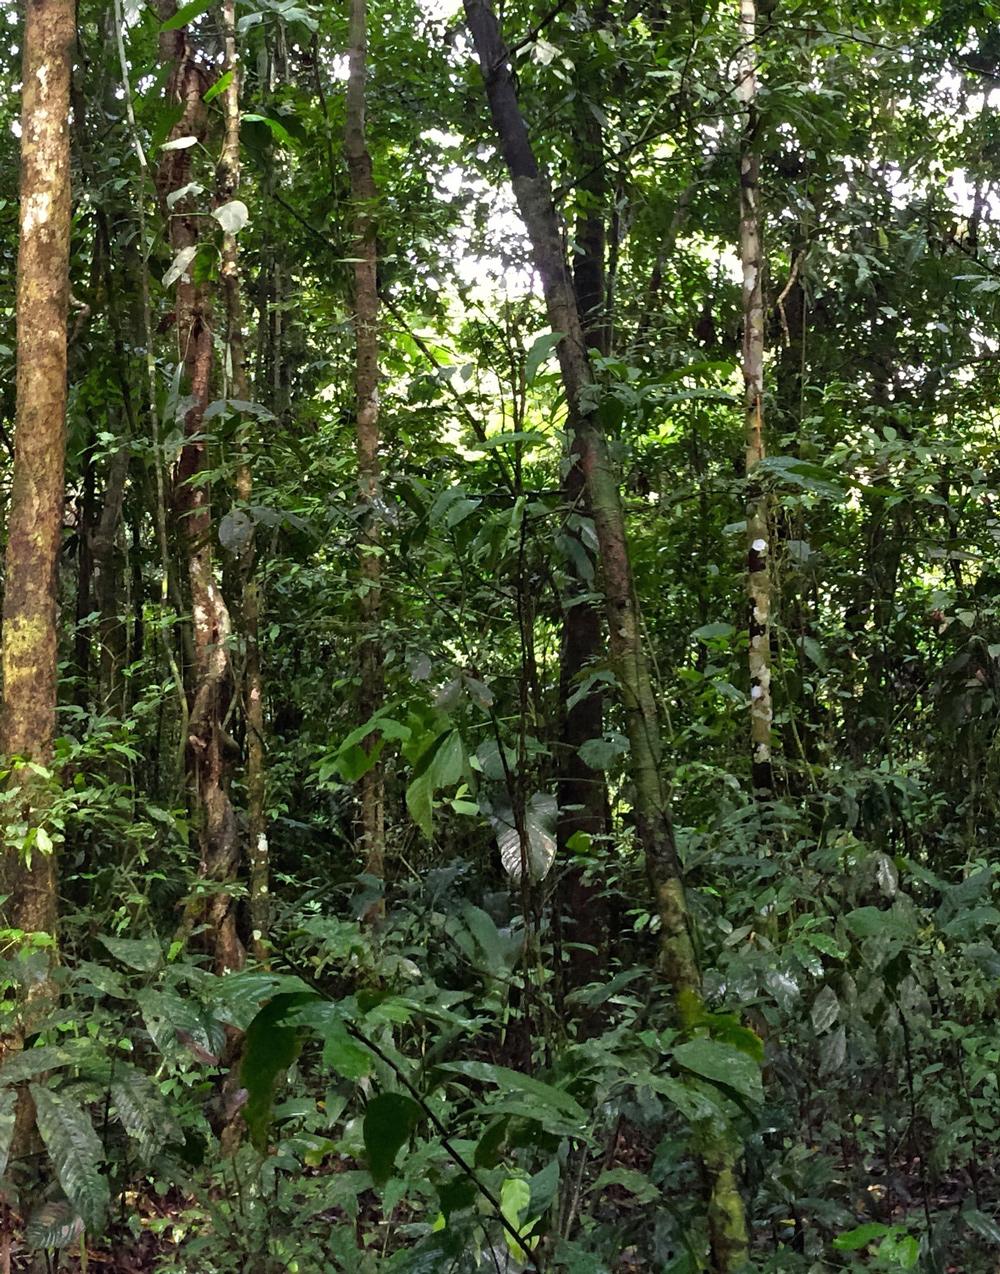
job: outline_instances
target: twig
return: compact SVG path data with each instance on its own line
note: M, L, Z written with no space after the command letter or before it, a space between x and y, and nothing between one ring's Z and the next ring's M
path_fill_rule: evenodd
M788 279L785 286L777 298L776 304L779 314L782 328L784 348L789 349L791 345L791 339L784 306L784 302L788 296L796 280L806 250L802 250L794 258Z

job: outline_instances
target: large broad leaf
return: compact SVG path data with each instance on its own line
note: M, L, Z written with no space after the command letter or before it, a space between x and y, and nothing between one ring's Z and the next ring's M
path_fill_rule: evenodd
M374 1068L374 1054L350 1035L341 1012L336 1005L325 1001L313 1001L294 1014L294 1021L308 1026L319 1034L324 1041L323 1058L324 1063L344 1078L353 1081L360 1080L370 1074Z
M145 1158L150 1159L167 1141L182 1140L179 1127L170 1114L159 1090L150 1077L134 1067L116 1060L109 1088L111 1103L119 1121L129 1135L138 1143Z
M110 1199L108 1182L100 1170L102 1147L88 1114L77 1104L36 1084L29 1088L36 1107L37 1126L62 1189L89 1231L97 1232L102 1229Z
M760 1065L745 1052L721 1041L705 1038L696 1038L676 1047L673 1051L674 1060L684 1069L732 1090L748 1100L757 1103L763 1102L763 1094Z
M551 358L565 333L550 331L536 337L526 356L525 363L525 374L526 382L530 385L535 379L541 367Z
M240 1074L241 1083L248 1095L243 1114L253 1144L258 1151L265 1154L276 1085L279 1077L298 1057L302 1040L302 1028L284 1021L294 1008L316 997L309 993L289 993L275 996L254 1018L247 1030Z
M526 805L524 819L527 840L526 855L529 878L538 882L547 875L555 860L556 848L555 828L559 809L555 797L547 793L535 793ZM502 864L509 877L517 884L522 874L522 855L520 837L514 823L513 813L508 809L496 813L491 820L495 829Z
M406 791L406 804L413 820L429 839L433 831L433 798L437 790L457 783L462 777L465 754L464 746L460 732L456 730L448 730L438 735L422 753L414 768L413 778Z
M71 1206L64 1201L50 1201L43 1204L32 1213L28 1220L25 1231L25 1241L31 1250L44 1250L65 1248L77 1242L85 1231L84 1223Z
M363 1135L369 1169L375 1182L380 1185L384 1184L392 1174L397 1154L409 1137L420 1118L422 1113L418 1104L405 1094L389 1092L377 1095L367 1104L363 1124Z
M106 936L101 936L100 941L114 957L131 969L142 972L155 972L163 962L163 951L157 938L134 939Z

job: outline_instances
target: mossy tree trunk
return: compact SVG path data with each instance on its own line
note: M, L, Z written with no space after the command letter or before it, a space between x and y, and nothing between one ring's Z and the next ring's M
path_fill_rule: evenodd
M759 204L759 160L755 144L758 126L756 58L756 0L740 0L740 62L737 95L745 112L740 151L740 253L742 272L743 337L742 342L746 457L749 620L750 733L752 778L755 789L764 795L773 791L772 744L773 706L772 702L770 632L772 600L770 536L767 502L759 481L758 467L765 458L764 427L764 269Z
M266 959L270 916L270 862L266 814L267 786L263 684L259 644L260 593L256 573L256 539L251 519L240 559L242 583L241 627L244 649L242 692L246 738L245 780L247 804L246 855L249 871L251 941L257 958ZM225 135L217 176L217 197L220 205L236 200L240 187L240 105L241 73L236 34L235 0L223 0L225 53L223 73L233 72L224 94ZM248 402L250 394L246 360L239 249L236 234L226 231L223 236L221 276L224 301L233 397ZM249 506L254 488L249 438L244 433L236 474L236 493L243 506Z
M230 656L231 616L216 575L210 488L203 476L208 464L203 418L210 398L213 370L213 341L209 297L205 286L196 280L193 260L177 282L175 313L178 355L183 363L189 405L184 418L184 442L175 474L174 508L180 539L184 547L193 619L194 659L187 737L188 770L199 822L200 853L199 874L206 882L205 894L192 900L185 918L185 928L204 924L213 946L215 963L220 970L240 966L244 952L237 934L234 901L224 885L234 878L239 858L237 827L228 791L229 763L223 722L231 693ZM160 33L160 58L170 69L166 98L182 110L168 140L191 137L205 139L206 115L202 97L209 85L186 28ZM166 208L166 196L187 186L191 180L191 147L163 151L157 174L157 186L174 253L199 248L199 218L189 195ZM176 12L175 0L157 0L160 23L166 23Z
M63 521L71 196L69 114L71 61L75 30L74 0L29 0L25 7L22 80L20 214L16 310L17 330L16 437L5 568L2 651L3 681L2 748L4 756L47 766L51 760L57 698L57 568ZM33 771L18 766L11 777L23 794L30 864L21 845L6 845L0 893L9 894L4 916L11 928L54 935L57 919L57 871L46 833L36 840L45 818L46 784Z

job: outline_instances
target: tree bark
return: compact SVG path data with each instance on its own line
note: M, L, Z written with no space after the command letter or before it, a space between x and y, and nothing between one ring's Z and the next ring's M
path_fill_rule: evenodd
M772 702L770 632L772 597L768 508L756 470L765 457L763 397L764 391L764 338L763 261L759 207L759 159L755 148L758 128L756 58L756 0L740 0L740 45L742 52L736 95L746 111L740 152L740 253L742 269L743 338L742 349L746 451L749 621L749 652L751 769L753 786L761 795L773 792L772 743L773 706Z
M3 689L2 751L7 759L19 758L45 766L51 762L57 695L57 566L63 524L71 192L68 118L72 48L75 37L74 0L28 0L23 43L19 248L17 266L17 318L16 435L6 557L2 647ZM57 921L57 876L54 854L33 846L29 866L18 846L6 847L0 893L9 894L4 915L9 927L54 935ZM17 766L11 780L21 788L30 836L45 820L46 786L31 770Z
M199 816L200 853L199 874L213 886L204 898L197 897L188 905L185 928L204 923L213 943L216 968L221 970L240 966L244 951L237 935L233 899L223 885L234 878L239 853L236 823L227 788L228 770L223 724L230 684L229 647L231 636L230 614L216 577L212 540L213 532L209 484L200 478L208 464L202 425L211 390L213 347L209 300L205 288L186 271L176 285L176 329L190 403L184 419L184 441L175 476L174 508L185 553L193 617L194 663L187 737L188 768ZM169 137L205 136L205 112L201 98L208 86L184 28L160 34L160 60L171 67L167 98L183 110ZM174 204L167 219L171 246L175 253L199 245L199 221L188 197ZM190 182L190 148L163 152L156 176L160 200ZM175 0L157 0L161 24L176 13Z
M241 555L242 597L241 618L245 652L243 683L244 716L246 729L247 851L251 937L255 955L263 961L267 957L270 910L269 880L270 867L266 812L267 785L263 685L259 646L260 595L256 574L256 539L252 523ZM223 99L226 121L224 142L217 177L217 194L220 205L235 199L240 189L240 109L241 71L236 38L235 0L223 0L225 54L223 72L233 72ZM226 231L223 236L221 275L227 322L227 335L234 397L247 402L250 396L246 360L239 249L236 235ZM236 473L236 493L243 506L251 502L253 487L251 457L244 437Z
M587 597L593 591L597 565L594 553L580 533L566 526L565 534L575 537L579 549L569 565L574 577L564 610L560 666L560 720L557 844L561 858L566 856L568 843L578 831L594 839L607 832L607 791L603 773L591 769L581 758L580 749L588 740L602 737L604 725L604 692L597 686L568 706L588 671L603 655L605 644L600 606ZM573 284L587 347L607 355L608 330L605 320L606 274L605 175L603 163L603 130L585 102L579 101L575 146L579 169L586 174L582 186L587 198L574 229ZM599 888L585 883L582 871L572 868L565 875L557 897L559 932L563 933L562 916L570 921L564 936L575 942L600 949L606 916ZM576 436L570 442L569 465L563 483L564 502L571 515L592 517ZM566 966L566 985L570 989L599 976L601 956L577 949ZM589 563L589 567L574 568L575 560Z
M349 70L346 98L345 149L353 203L354 321L356 355L356 436L359 495L360 615L361 621L359 714L362 722L368 721L382 705L384 690L383 654L379 631L382 586L379 514L379 367L376 208L377 193L366 135L366 73L367 61L366 0L351 0L349 22ZM361 778L361 840L367 873L382 879L385 867L384 794L384 768L379 760ZM361 745L368 750L376 745L374 734Z
M532 248L552 330L563 334L558 349L570 428L578 444L580 465L591 504L599 546L612 656L630 744L636 827L661 924L661 963L674 990L681 1024L692 1027L701 1010L701 980L692 938L692 930L661 771L658 715L641 630L619 487L604 437L594 417L597 393L548 177L538 167L517 98L507 54L494 13L486 0L464 0L465 12L481 66L494 127ZM734 1171L735 1155L727 1134L708 1127L699 1130L701 1164L707 1181L709 1238L714 1272L731 1274L746 1264L748 1246L743 1206Z

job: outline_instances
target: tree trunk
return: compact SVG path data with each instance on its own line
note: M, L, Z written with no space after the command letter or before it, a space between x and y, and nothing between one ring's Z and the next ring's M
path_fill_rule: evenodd
M355 342L356 346L356 430L360 515L360 603L361 621L359 714L362 722L368 721L382 705L384 689L383 654L379 631L381 604L381 570L379 517L379 369L377 263L375 208L377 193L365 131L366 23L366 0L351 0L349 26L349 71L346 99L345 149L353 202ZM384 769L378 760L361 778L361 838L367 873L380 879L384 873ZM374 734L362 746L375 747Z
M661 962L674 989L681 1023L693 1026L701 1009L701 981L692 939L691 926L660 766L658 715L642 639L620 492L604 437L594 418L594 382L549 180L538 167L517 98L507 54L494 13L485 0L463 0L483 75L492 118L542 284L550 327L563 335L558 350L570 427L575 439L598 538L613 662L630 742L635 821L661 924ZM727 1133L708 1127L700 1130L702 1166L707 1179L709 1236L713 1271L729 1274L745 1265L748 1247L743 1206L734 1171L735 1157Z
M755 471L765 456L763 402L764 307L763 300L763 263L759 210L759 160L755 149L757 128L756 29L756 0L740 0L740 44L742 56L736 93L746 112L741 141L740 168L740 252L743 281L743 331L742 356L746 445L749 634L750 726L752 781L755 789L762 794L773 792L770 621L771 607L770 544L767 503Z
M590 768L580 757L580 747L589 740L602 737L604 725L604 692L597 686L568 706L591 667L602 657L605 645L600 607L585 597L593 591L597 562L584 537L567 525L564 533L576 539L579 550L569 564L576 577L570 587L564 611L560 667L560 731L557 840L560 857L566 858L568 842L578 831L594 839L607 831L607 792L603 774ZM606 186L601 125L583 101L579 102L575 151L588 201L576 222L573 284L587 345L605 355L608 351L605 317ZM567 871L557 896L558 920L564 915L571 921L565 936L575 942L600 948L606 916L598 888L585 884L581 870ZM570 513L590 519L591 513L576 437L570 444L570 462L563 484L564 501ZM566 985L570 989L599 976L600 956L577 950L566 966ZM578 570L572 564L578 560L590 565Z
M247 841L249 874L251 939L258 959L266 959L270 912L269 889L269 847L267 837L266 804L267 789L263 687L259 648L259 590L255 570L255 536L252 522L241 555L242 595L242 632L245 644L243 691L246 737ZM224 0L225 56L223 71L233 72L224 96L226 129L217 182L219 204L234 200L240 188L240 70L236 38L235 0ZM250 396L246 365L239 251L236 235L226 232L223 237L221 273L227 321L227 340L231 362L233 397L246 402ZM249 450L244 437L236 477L237 496L243 505L250 505L253 480Z
M63 520L67 362L67 319L71 213L69 111L71 59L75 32L74 0L30 0L26 6L22 74L20 232L17 271L17 394L14 470L8 523L2 641L3 689L2 748L5 758L21 758L45 766L51 761L57 697L57 567ZM53 852L42 852L36 841L28 865L17 847L6 848L1 893L8 893L5 921L11 928L54 934L57 920L57 875ZM21 786L30 837L45 820L46 786L29 769L17 767L12 780Z
M230 686L229 645L231 634L230 614L216 577L209 484L200 478L207 465L203 423L211 388L213 345L208 296L204 287L185 272L176 285L176 324L179 354L183 362L190 404L184 418L184 442L176 472L174 502L181 542L185 548L193 618L194 663L187 737L188 766L199 817L200 849L199 873L213 888L189 904L184 926L205 925L213 943L216 968L221 970L240 966L244 954L236 931L234 901L223 885L234 877L239 854L236 823L227 789L228 771L223 725ZM205 112L201 98L208 85L190 46L186 27L160 35L160 59L172 67L167 89L168 100L182 107L182 115L171 130L170 139L187 136L204 138ZM188 197L174 204L167 219L173 252L199 246L199 221ZM190 148L163 152L157 174L159 199L190 183ZM157 0L161 24L175 15L175 0Z

